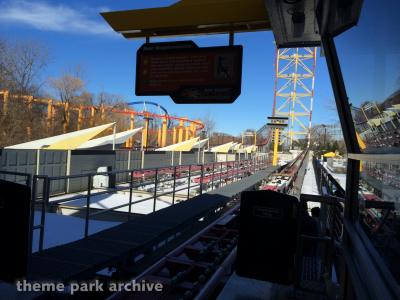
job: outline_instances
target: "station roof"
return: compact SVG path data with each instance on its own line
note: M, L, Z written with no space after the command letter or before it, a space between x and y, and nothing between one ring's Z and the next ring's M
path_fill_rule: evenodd
M209 139L208 138L206 139L200 140L193 145L193 148L201 148L205 147L205 146Z
M233 151L237 151L242 147L242 143L237 143L232 149Z
M234 146L234 142L228 142L228 143L217 146L211 148L210 152L227 153L228 153L230 149Z
M84 149L102 146L106 145L113 144L115 138L115 144L121 144L125 142L131 137L142 130L142 127L134 129L125 131L118 133L109 135L88 141L84 143L77 147L77 149Z
M156 149L155 151L188 151L192 150L192 149L195 144L199 139L199 137L197 137L192 139L178 143L164 147Z
M100 13L108 23L116 32L120 33L126 38L160 37L171 36L226 33L233 32L243 32L263 30L270 30L271 28L266 8L263 0L183 0L167 7L109 12Z
M257 150L257 146L253 145L249 146L248 146L242 149L240 149L236 152L243 153L248 153L255 152Z
M51 150L73 150L77 148L97 135L107 129L113 126L116 123L111 123L107 124L85 129L76 131L64 134L46 138L24 143L11 146L5 147L5 149L32 149L36 150L40 149Z

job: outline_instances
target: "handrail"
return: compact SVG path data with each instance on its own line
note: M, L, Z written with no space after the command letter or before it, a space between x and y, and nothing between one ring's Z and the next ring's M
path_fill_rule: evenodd
M89 173L63 176L58 176L34 175L34 187L35 191L32 198L32 211L37 204L41 204L41 213L40 224L35 226L32 225L30 235L32 240L34 230L40 230L39 239L39 251L43 251L44 232L46 217L46 212L49 206L57 205L79 199L86 199L84 207L76 207L76 210L85 210L85 222L84 237L86 238L89 234L90 217L96 216L125 207L129 207L127 213L128 221L133 213L132 205L153 199L153 213L156 209L157 198L172 194L172 201L171 205L175 205L175 197L177 192L187 190L186 199L190 199L193 189L200 187L198 192L200 194L209 188L214 189L216 185L226 184L226 178L236 182L242 177L248 175L264 168L269 165L267 154L255 158L242 160L201 164L182 165L151 168L110 171L108 172ZM50 201L51 196L50 191L51 182L59 180L69 180L76 178L87 178L87 184L86 193L77 195L67 199L61 199ZM129 190L129 196L126 202L122 204L97 211L91 213L91 200L95 196L101 194ZM126 174L130 177L127 186L118 186L110 190L92 193L93 177L99 175L108 176L116 174ZM139 186L154 185L153 195L132 202L133 189L138 188ZM134 182L134 174L142 171L144 176L147 171L153 172L147 177L154 181ZM164 192L160 192L158 188L160 183L171 182L173 185L171 191ZM187 184L181 188L177 188L177 173L187 173L178 179L187 179ZM38 189L37 185L39 180L43 180L43 187L42 198L36 195ZM199 178L200 175L200 183L191 184L191 178ZM204 177L212 175L212 182L204 182ZM163 175L171 176L169 178L159 178ZM32 244L30 248L32 254Z
M0 170L0 174L7 175L11 175L23 177L26 177L25 182L28 187L31 187L31 183L32 175L28 173L16 172L12 171L8 171Z

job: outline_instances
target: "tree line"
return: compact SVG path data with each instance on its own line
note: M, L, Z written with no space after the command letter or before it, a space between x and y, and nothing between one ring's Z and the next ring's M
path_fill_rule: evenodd
M126 129L126 118L115 116L106 111L101 116L99 111L95 112L94 116L88 116L94 113L83 109L79 117L77 111L71 108L75 107L96 105L97 107L106 106L125 108L125 99L118 95L104 91L97 94L92 93L87 90L85 81L82 75L82 68L77 66L64 71L57 77L44 78L45 72L51 61L49 50L41 43L34 41L12 41L0 39L0 93L0 141L0 148L6 146L72 131L77 130L78 117L82 119L81 129L117 120L118 127ZM48 105L38 105L32 99L55 99L62 104L55 107L55 113L50 123L48 116Z

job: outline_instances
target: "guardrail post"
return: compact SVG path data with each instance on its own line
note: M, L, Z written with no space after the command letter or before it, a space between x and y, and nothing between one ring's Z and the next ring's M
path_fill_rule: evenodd
M221 162L220 167L220 177L219 184L221 188L222 185L222 170L223 162Z
M173 192L172 205L176 204L175 203L175 198L176 182L176 168L178 167L174 166L173 185Z
M153 208L153 212L155 212L156 208L157 191L158 181L158 169L157 167L155 173L154 190L154 197Z
M201 169L200 184L200 195L202 195L203 191L203 186L204 170L204 165L201 165Z
M188 186L187 199L188 201L190 194L190 188L191 172L191 166L193 165L189 165L189 169L188 182Z
M131 217L132 205L132 197L133 181L133 171L130 172L129 194L129 208L128 215L128 219L129 221Z
M39 246L39 251L43 251L44 237L45 222L46 214L46 207L49 202L49 197L50 181L47 175L45 178L44 176L44 182L42 200L41 216L40 227Z
M33 230L34 225L35 213L35 208L37 185L37 177L35 176L33 176L32 183L32 187L30 203L30 216L29 225L30 223L29 234L28 249L29 257L32 253L33 233L34 229Z
M84 235L85 239L88 235L89 227L89 221L90 213L89 215L90 207L90 202L92 183L92 174L88 175L87 192L86 202L86 206L85 225L85 230Z
M213 168L212 175L212 191L214 188L214 180L215 168L215 164L213 161L212 168Z

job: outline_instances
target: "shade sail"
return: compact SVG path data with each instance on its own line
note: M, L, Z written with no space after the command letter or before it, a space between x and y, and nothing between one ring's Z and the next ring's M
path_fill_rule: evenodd
M208 139L204 139L197 142L193 145L193 148L201 148L205 147L205 146L209 139L207 138Z
M253 145L249 146L248 146L244 148L238 150L237 152L240 153L251 153L256 151L257 150L257 146Z
M232 150L234 151L238 151L242 146L242 143L238 143L238 144L234 146Z
M88 141L76 148L79 149L84 149L102 146L110 144L113 144L114 140L114 134L110 135ZM142 126L138 128L122 132L115 134L115 144L121 144L125 142L131 137L142 130Z
M197 137L192 139L178 143L161 148L156 149L155 151L188 151L192 150L192 149L195 144L199 139L199 137Z
M29 142L15 145L4 148L7 149L39 149L62 150L71 150L75 149L84 143L88 141L94 137L108 128L112 127L116 123L111 123L102 125L90 128L59 135Z
M228 153L231 148L232 147L234 143L232 142L228 142L228 143L213 147L210 151L212 152L223 153Z
M108 23L115 31L120 33L127 38L134 38L170 36L223 33L234 32L244 32L262 30L270 30L271 28L267 12L265 7L264 0L183 0L167 7L109 12L100 13Z

